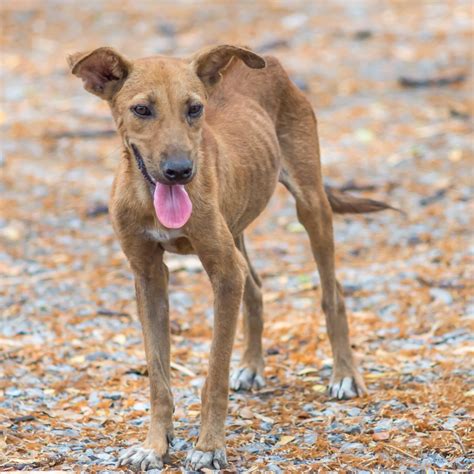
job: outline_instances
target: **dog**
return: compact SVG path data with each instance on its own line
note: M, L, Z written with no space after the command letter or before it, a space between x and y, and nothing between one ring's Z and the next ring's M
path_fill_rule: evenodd
M335 277L332 213L372 212L390 208L386 203L345 195L323 185L316 117L310 103L290 79L278 60L271 56L262 57L249 49L232 45L221 45L201 50L188 59L154 56L131 61L109 47L101 47L90 52L70 55L68 60L72 73L82 79L85 89L108 102L123 144L122 156L112 189L110 207L112 224L134 275L138 313L142 326L150 385L150 426L144 445L127 449L120 457L119 464L138 470L161 469L168 458L169 446L173 438L173 402L170 384L170 335L168 293L168 270L162 259L165 251L181 254L197 254L210 279L214 295L214 323L208 373L202 392L201 428L197 443L187 456L187 468L193 470L226 468L225 425L229 389L248 390L264 386L264 361L262 352L263 310L260 280L252 266L245 248L244 231L266 207L278 182L282 183L295 198L298 219L307 231L321 280L322 305L334 359L334 366L328 389L329 395L340 400L366 394L366 387L353 358L342 289ZM229 378L231 356L241 302L243 303L245 347L239 368Z

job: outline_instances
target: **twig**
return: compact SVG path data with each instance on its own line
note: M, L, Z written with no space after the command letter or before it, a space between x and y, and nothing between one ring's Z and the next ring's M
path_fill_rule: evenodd
M196 375L193 371L182 365L175 362L171 362L170 364L171 368L172 368L186 375L195 377Z
M449 189L450 188L443 188L438 190L431 195L421 199L420 200L419 202L421 206L426 206L436 202L443 199Z
M101 203L97 203L97 204L89 209L88 209L86 213L87 217L95 217L106 214L109 212L108 206L105 204Z
M418 458L407 452L397 447L387 443L384 446L388 447L410 458L414 460L418 461Z
M68 276L72 273L68 270L61 271L55 271L39 273L34 275L28 275L17 277L8 277L0 279L0 287L5 286L25 284L33 284L40 281L54 278L62 276Z
M260 420L274 425L275 421L274 419L258 413L254 413L254 417Z
M452 433L460 447L463 454L464 455L466 455L467 452L465 448L461 438L456 431L452 430L449 431Z
M22 348L24 344L21 342L10 338L6 338L0 337L0 344L4 347L8 346L12 347L16 349L18 348L18 349Z
M425 286L429 287L433 287L445 289L463 289L466 287L464 284L460 284L452 283L448 281L436 281L427 279L422 276L417 276L416 279L419 283Z
M299 425L303 425L309 423L315 422L320 423L325 421L325 418L317 417L311 417L298 422L297 424Z
M23 415L25 416L21 416L10 418L10 420L12 423L14 425L18 423L37 420L36 419L36 417L32 415Z
M287 295L295 295L315 290L317 290L320 285L312 283L308 283L300 286L296 288L290 290L283 292L284 291L267 294L264 298L264 302L269 303L283 299Z
M350 180L346 182L346 183L339 187L335 187L341 191L341 192L356 191L375 191L377 188L377 186L372 184L359 184L352 180Z
M20 347L2 352L0 352L0 362L6 361L7 359L11 359L15 358L17 353L21 351L21 347Z
M57 132L46 134L47 138L57 139L66 138L87 138L85 139L107 138L116 135L116 131L112 129L105 129L101 130L71 130L67 131Z
M401 76L398 80L399 84L404 87L411 88L434 87L446 86L463 82L466 78L466 74L462 73L456 75L436 78L419 79L415 79Z
M97 311L97 315L108 316L117 316L131 318L131 316L129 313L105 309L100 309Z

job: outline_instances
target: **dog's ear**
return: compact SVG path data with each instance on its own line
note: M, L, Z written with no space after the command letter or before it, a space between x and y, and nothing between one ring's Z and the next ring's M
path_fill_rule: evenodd
M208 87L215 85L220 80L220 73L229 63L233 57L237 57L243 61L248 67L255 69L260 69L266 66L265 60L260 56L248 49L230 45L220 45L220 46L208 48L199 52L192 57L191 64L196 73L204 84Z
M67 60L73 74L82 79L86 90L106 100L110 100L119 91L123 84L131 69L131 64L111 47L102 47L87 53L77 53L69 55Z

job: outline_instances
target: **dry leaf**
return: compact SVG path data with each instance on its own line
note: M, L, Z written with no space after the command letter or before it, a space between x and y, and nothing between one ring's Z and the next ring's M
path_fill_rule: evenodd
M278 445L282 446L287 444L289 443L295 439L295 436L294 436L285 435L281 437L277 444Z
M327 386L319 384L316 384L312 386L312 390L318 393L326 393L327 389Z

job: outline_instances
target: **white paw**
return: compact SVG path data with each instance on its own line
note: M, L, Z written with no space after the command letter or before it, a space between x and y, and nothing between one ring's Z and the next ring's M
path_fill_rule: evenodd
M163 469L163 458L155 453L154 449L149 449L139 446L135 446L123 451L119 458L118 466L128 466L132 469L138 471L146 471L154 469Z
M263 377L254 370L247 367L242 367L235 370L232 374L230 380L230 385L231 389L235 391L244 390L250 390L253 388L259 389L265 386L265 381Z
M328 388L329 395L340 400L354 398L359 396L365 393L365 387L358 385L354 377L348 376L336 380L332 380Z
M221 448L222 449L216 449L215 451L205 452L197 450L191 450L188 454L186 461L186 469L194 471L198 471L205 468L216 470L224 469L227 465L227 461L226 456L225 449Z

